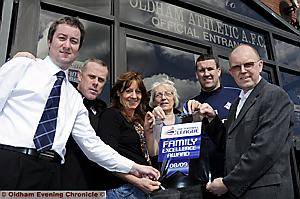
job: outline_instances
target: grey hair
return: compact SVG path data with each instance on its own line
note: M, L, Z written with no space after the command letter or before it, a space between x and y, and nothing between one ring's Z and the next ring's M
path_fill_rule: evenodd
M108 67L104 61L96 58L90 58L86 60L85 60L81 67L81 72L84 72L86 69L87 71L87 69L86 65L91 62L97 63L98 64L104 67L108 68Z
M152 108L156 107L155 106L155 91L156 87L161 86L159 85L164 85L171 89L172 94L173 92L174 100L174 107L172 108L177 108L179 104L179 96L173 82L167 79L163 79L160 81L158 81L154 83L153 84L150 91L150 95L149 106Z

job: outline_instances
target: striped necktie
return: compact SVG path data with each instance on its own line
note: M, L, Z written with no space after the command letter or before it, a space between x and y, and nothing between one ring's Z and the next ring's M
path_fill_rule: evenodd
M57 78L51 91L47 101L42 115L40 120L35 134L33 140L37 150L39 151L43 151L51 149L53 143L56 130L57 118L59 105L61 89L62 82L65 77L65 73L62 71L58 71L60 72L56 73Z

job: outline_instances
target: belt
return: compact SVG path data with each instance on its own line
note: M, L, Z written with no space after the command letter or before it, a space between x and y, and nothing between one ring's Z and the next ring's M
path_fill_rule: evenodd
M61 162L61 158L59 154L56 152L52 150L50 150L39 152L35 149L31 148L17 147L10 146L8 145L0 144L0 149L12 151L21 153L23 154L32 156L42 160L46 160L50 162L54 162L59 163Z

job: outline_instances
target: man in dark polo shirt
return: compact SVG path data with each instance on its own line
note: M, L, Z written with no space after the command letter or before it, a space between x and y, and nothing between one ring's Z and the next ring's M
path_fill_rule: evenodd
M192 98L192 99L185 103L183 109L185 113L192 113L199 103L206 103L210 104L217 113L222 120L222 121L226 120L230 107L234 100L240 94L240 89L236 88L228 87L222 87L220 79L221 73L221 69L219 65L218 59L213 56L209 54L201 54L196 61L196 76L201 86L201 90L200 94ZM208 181L213 179L224 175L224 167L225 153L218 151L215 145L208 136L207 132L202 132L201 137L201 143L200 158L190 160L189 171L189 175L196 184L206 185ZM206 191L205 186L203 186L203 196L205 199L218 197L211 194Z

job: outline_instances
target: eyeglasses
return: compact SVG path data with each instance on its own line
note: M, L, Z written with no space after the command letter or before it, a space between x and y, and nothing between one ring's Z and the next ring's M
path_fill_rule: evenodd
M245 70L250 70L256 63L260 61L260 60L252 62L247 62L243 64L239 65L235 65L230 67L230 70L236 71L240 71L242 67L243 66Z
M167 92L159 92L155 94L155 98L162 98L163 96L168 97L168 98L173 96L173 92L169 91L165 91Z

